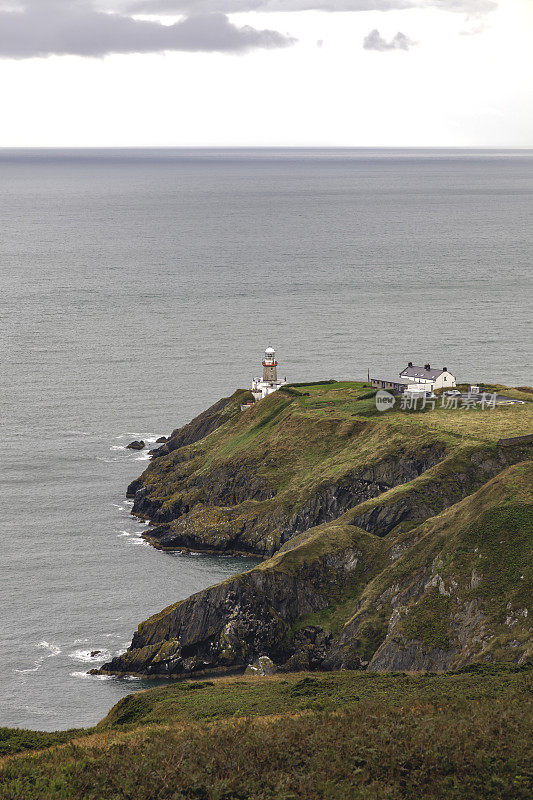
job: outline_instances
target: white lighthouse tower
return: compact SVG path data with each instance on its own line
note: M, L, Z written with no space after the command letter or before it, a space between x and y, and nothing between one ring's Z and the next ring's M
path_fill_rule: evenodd
M251 390L256 401L260 400L269 394L277 390L283 385L287 383L287 379L278 380L277 375L277 368L278 364L275 354L275 350L271 347L267 347L264 356L262 363L263 369L263 379L254 378L252 382L252 386Z
M264 358L262 362L263 370L263 382L268 383L273 383L277 382L277 365L278 363L275 358L275 350L269 346L265 351Z

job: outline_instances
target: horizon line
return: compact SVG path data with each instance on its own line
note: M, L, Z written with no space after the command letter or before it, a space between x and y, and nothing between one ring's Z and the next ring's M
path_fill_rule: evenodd
M0 150L131 150L207 150L211 149L224 150L241 150L245 149L258 150L410 150L533 150L533 145L378 145L250 145L246 144L236 145L152 145L148 144L130 145L83 145L0 145Z

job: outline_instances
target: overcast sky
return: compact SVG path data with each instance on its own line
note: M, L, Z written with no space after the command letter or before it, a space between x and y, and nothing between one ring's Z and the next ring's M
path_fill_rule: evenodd
M533 0L0 0L0 89L1 105L0 146L299 146L533 146Z

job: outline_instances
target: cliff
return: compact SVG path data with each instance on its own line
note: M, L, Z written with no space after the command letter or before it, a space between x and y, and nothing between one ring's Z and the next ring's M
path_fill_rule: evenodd
M531 431L531 404L483 410L376 411L371 391L360 382L314 384L280 391L241 413L242 391L221 402L174 434L141 477L130 486L134 513L152 521L147 538L158 547L246 553L267 557L260 565L164 610L140 625L127 652L103 667L103 672L179 676L204 672L239 671L260 655L268 655L281 670L363 668L370 670L451 669L477 661L523 663L532 652L530 617L532 521L531 504L531 442L513 439Z

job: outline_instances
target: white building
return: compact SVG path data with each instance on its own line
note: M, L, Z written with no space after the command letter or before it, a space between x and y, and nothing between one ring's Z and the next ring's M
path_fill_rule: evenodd
M445 367L441 369L432 369L429 363L422 366L414 366L412 362L409 362L407 367L401 372L399 378L390 377L380 378L375 377L370 379L372 387L389 391L404 392L431 392L439 388L448 389L456 386L456 382L455 378Z
M448 389L456 386L456 379L448 370L446 366L441 369L431 368L429 362L423 366L414 366L412 362L409 362L407 367L400 373L400 378L407 379L410 387L414 384L423 384L427 391L433 391L436 389Z
M263 379L255 378L252 381L251 391L256 401L260 400L278 389L287 383L286 377L282 380L278 380L277 375L277 367L278 363L275 357L275 352L273 348L268 347L265 352L264 358L262 362L263 370Z

